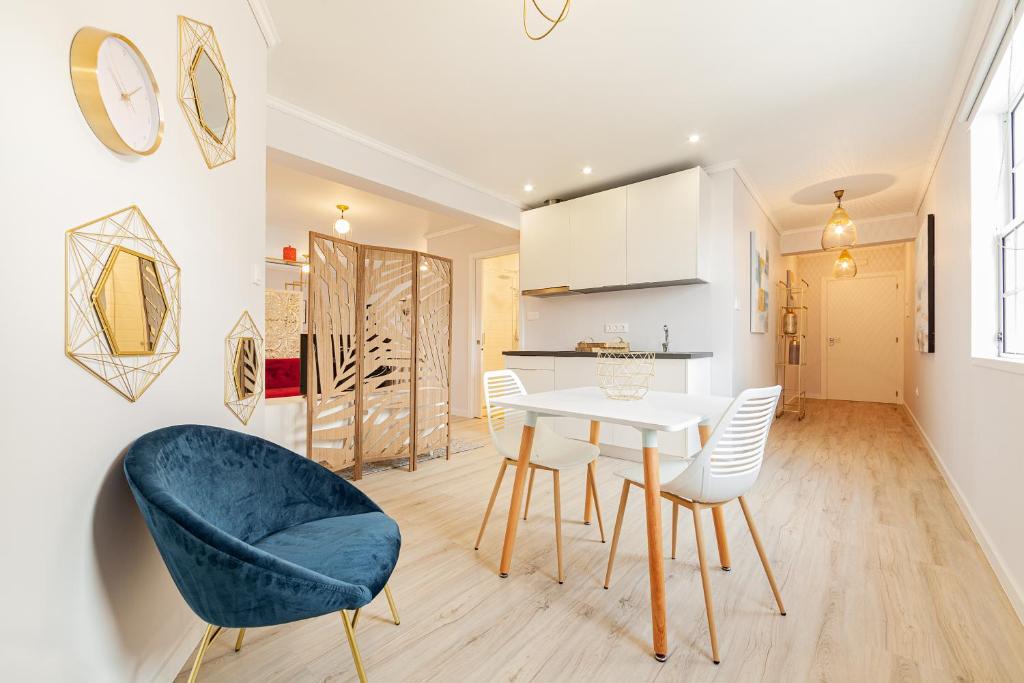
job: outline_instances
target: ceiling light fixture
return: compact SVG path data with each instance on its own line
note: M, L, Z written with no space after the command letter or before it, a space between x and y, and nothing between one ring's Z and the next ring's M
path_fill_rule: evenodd
M584 175L588 175L592 174L593 169L589 166L584 166L581 170L581 171Z
M854 278L857 274L857 266L855 261L847 248L843 250L833 266L833 277L838 278Z
M335 221L334 226L335 231L340 234L348 234L351 230L351 225L344 217L344 212L350 208L346 205L340 204L335 206L340 212L340 217Z
M689 135L688 140L691 143L696 143L700 141L700 135L696 133L692 133L694 134Z
M857 243L857 233L855 225L846 211L840 204L845 190L839 189L834 192L837 202L837 207L833 212L822 233L821 240L822 249L828 251L843 249L853 246Z
M523 186L523 190L526 192L531 192L534 190L534 186L528 183Z
M536 0L523 0L523 30L527 37L534 41L538 41L544 38L551 33L558 24L565 20L569 11L571 0L565 0L563 7L557 17L550 16L541 8ZM530 2L538 13L550 24L544 32L536 35L530 33L527 23L527 6Z

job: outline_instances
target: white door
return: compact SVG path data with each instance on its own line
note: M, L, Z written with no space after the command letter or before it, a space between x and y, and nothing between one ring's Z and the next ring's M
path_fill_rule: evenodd
M827 395L828 399L892 403L899 402L898 393L901 381L901 367L903 295L898 276L893 275L861 276L850 279L828 280L824 330Z

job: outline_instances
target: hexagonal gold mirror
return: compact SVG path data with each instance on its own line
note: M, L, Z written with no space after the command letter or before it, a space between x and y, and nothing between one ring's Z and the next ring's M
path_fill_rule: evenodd
M91 297L93 305L112 353L119 356L150 355L154 353L167 313L168 306L154 259L137 252L118 246L112 250Z
M201 47L196 53L189 72L195 98L196 113L203 128L209 134L219 143L223 141L230 119L227 90L222 74L206 49Z
M251 337L243 337L238 339L238 343L233 366L233 373L237 398L243 400L253 396L257 391L257 379L258 361L256 340Z

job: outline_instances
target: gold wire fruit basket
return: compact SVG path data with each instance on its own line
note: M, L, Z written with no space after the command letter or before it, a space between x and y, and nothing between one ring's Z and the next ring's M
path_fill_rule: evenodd
M628 352L599 350L597 357L597 371L600 388L607 397L616 400L640 400L647 394L654 375L654 366L655 356L653 352Z

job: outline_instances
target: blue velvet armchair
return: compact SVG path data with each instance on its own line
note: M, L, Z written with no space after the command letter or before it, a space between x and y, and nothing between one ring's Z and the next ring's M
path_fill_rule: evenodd
M245 628L280 624L336 612L341 615L360 680L366 681L353 631L359 610L384 590L396 625L400 621L387 583L397 562L402 539L397 524L358 489L322 466L263 439L230 430L200 425L181 425L158 430L140 437L129 449L123 462L126 478L170 574L186 602L208 626L199 646L189 681L195 681L206 649L222 628L240 628L235 650L240 650ZM351 620L344 610L355 610Z

